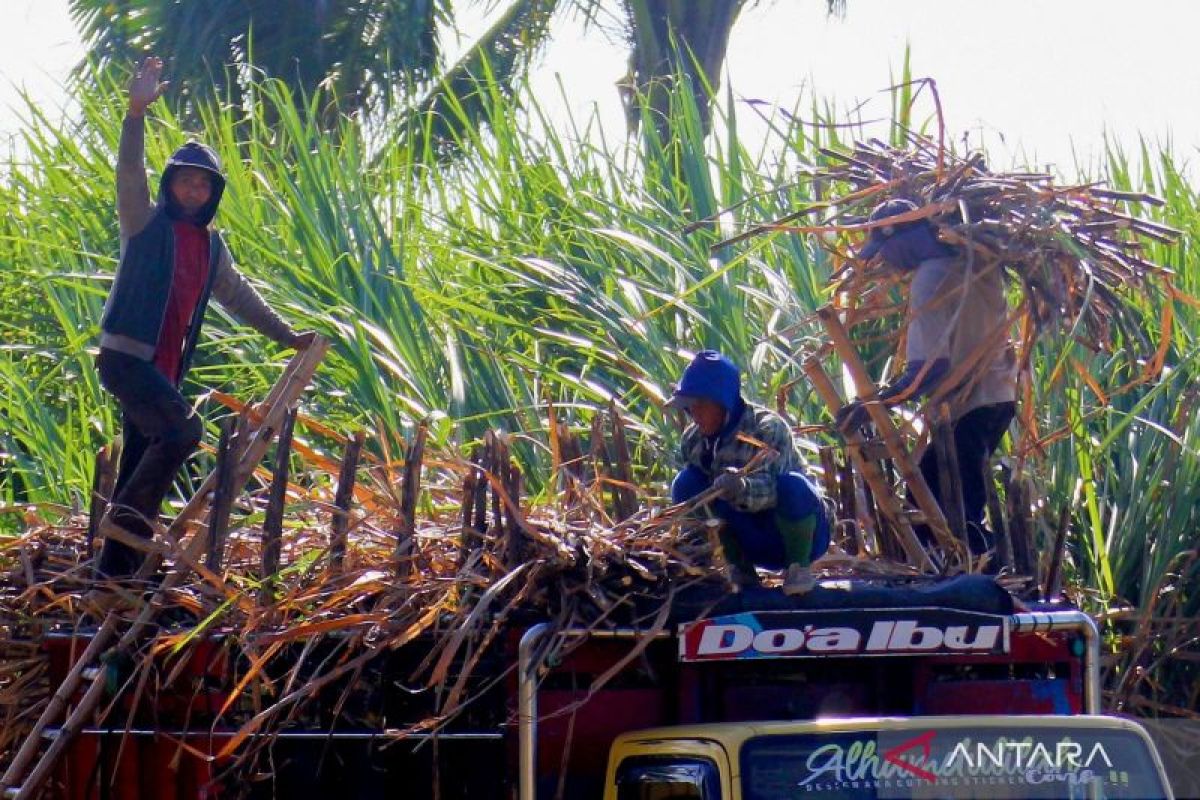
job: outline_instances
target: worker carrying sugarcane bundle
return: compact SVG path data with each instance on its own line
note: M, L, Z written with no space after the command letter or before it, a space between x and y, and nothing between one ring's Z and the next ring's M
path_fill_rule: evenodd
M891 407L910 400L928 399L949 404L969 549L977 557L994 548L993 536L983 525L986 498L985 469L1015 416L1017 367L1009 335L1009 310L1005 295L1004 269L998 260L982 262L941 241L929 219L919 217L916 203L897 198L878 205L869 217L874 226L856 257L862 265L878 257L888 268L911 275L902 374L872 398L850 402L836 413L837 427L845 433L869 423L866 402ZM920 469L929 489L944 509L948 488L941 485L937 449L929 446L921 458ZM917 526L916 532L926 545L934 543L927 526Z
M712 488L717 496L708 509L723 523L718 535L729 567L729 581L740 590L761 584L755 566L785 570L782 588L789 595L808 593L816 584L810 565L828 549L831 531L825 509L813 483L806 477L788 425L778 414L742 398L740 369L718 352L708 350L698 353L685 371L668 405L685 412L693 422L684 432L680 449L684 466L671 483L672 502L683 503Z
M151 539L157 525L160 507L181 467L197 446L203 434L203 422L179 389L196 346L210 295L235 317L283 346L300 349L313 343L313 332L297 332L274 312L234 266L227 245L211 225L226 184L216 152L198 142L188 142L173 154L162 171L156 200L151 199L144 160L144 113L164 92L161 59L147 57L129 82L127 113L123 123L117 163L117 199L121 247L121 259L103 313L97 366L101 383L117 400L122 413L123 443L118 475L109 509L97 529L104 542L96 567L96 577L107 583L88 594L92 603L104 609L136 598L128 584L144 558L135 541Z

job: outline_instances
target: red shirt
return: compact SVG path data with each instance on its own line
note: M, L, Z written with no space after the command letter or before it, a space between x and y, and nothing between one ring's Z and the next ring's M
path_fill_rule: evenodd
M173 384L178 384L183 348L189 326L207 280L209 269L209 234L206 228L182 221L175 221L173 225L175 245L174 273L154 359L155 367Z

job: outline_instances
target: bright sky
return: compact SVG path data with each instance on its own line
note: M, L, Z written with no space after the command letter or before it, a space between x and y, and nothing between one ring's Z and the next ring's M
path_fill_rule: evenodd
M790 109L799 94L835 100L840 112L870 100L864 116L886 116L889 105L879 93L900 70L906 41L912 46L913 74L937 80L951 134L985 141L995 166L1005 167L1017 160L1035 165L1051 164L1073 176L1077 159L1086 167L1095 163L1106 131L1128 146L1136 146L1139 134L1154 142L1171 142L1177 155L1193 167L1200 161L1200 64L1194 39L1200 27L1200 1L1180 0L848 0L845 18L827 18L824 0L762 0L743 12L731 38L727 68L736 97L768 100ZM52 110L66 102L61 82L83 51L63 0L0 0L6 20L0 31L0 133L10 135L21 123L9 110L22 87ZM539 98L568 103L580 120L598 103L600 117L619 139L624 124L614 83L626 70L625 45L613 34L591 28L585 35L578 19L563 18L533 77ZM558 101L560 76L569 100Z

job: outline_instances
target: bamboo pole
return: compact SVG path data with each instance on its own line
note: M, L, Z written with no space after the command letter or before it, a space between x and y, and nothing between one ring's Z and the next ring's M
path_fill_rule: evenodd
M423 421L418 426L412 442L407 449L403 477L400 513L401 519L394 554L394 567L397 577L403 580L411 574L412 556L415 552L416 519L416 508L420 493L424 450L428 433L428 425Z
M347 542L347 536L357 468L362 448L365 441L365 433L360 430L348 442L343 457L335 497L330 546L330 566L338 572L343 568Z
M287 490L290 477L290 454L296 414L295 410L287 410L277 442L270 490L263 525L263 538L261 567L263 583L260 593L260 600L264 605L270 602L272 595L270 583L280 567L283 524Z
M226 417L220 423L220 435L216 457L216 487L214 491L210 510L207 535L208 541L208 549L206 565L210 571L219 572L221 568L223 547L234 497L235 467L232 451L234 424L234 418Z
M920 472L914 465L886 408L879 402L865 402L864 406L908 488L924 517L926 523L942 547L950 554L959 550L960 544L950 532L941 509ZM869 401L877 396L877 391L846 330L831 307L825 306L818 310L818 315L829 334L835 350L848 368L857 389L859 399Z
M899 533L899 539L909 563L925 571L937 571L904 514L899 501L875 463L863 458L858 450L863 441L861 433L854 431L847 434L850 456L874 494L875 500L882 512ZM842 400L818 359L814 356L807 359L803 366L804 370L815 390L833 413L842 406Z

